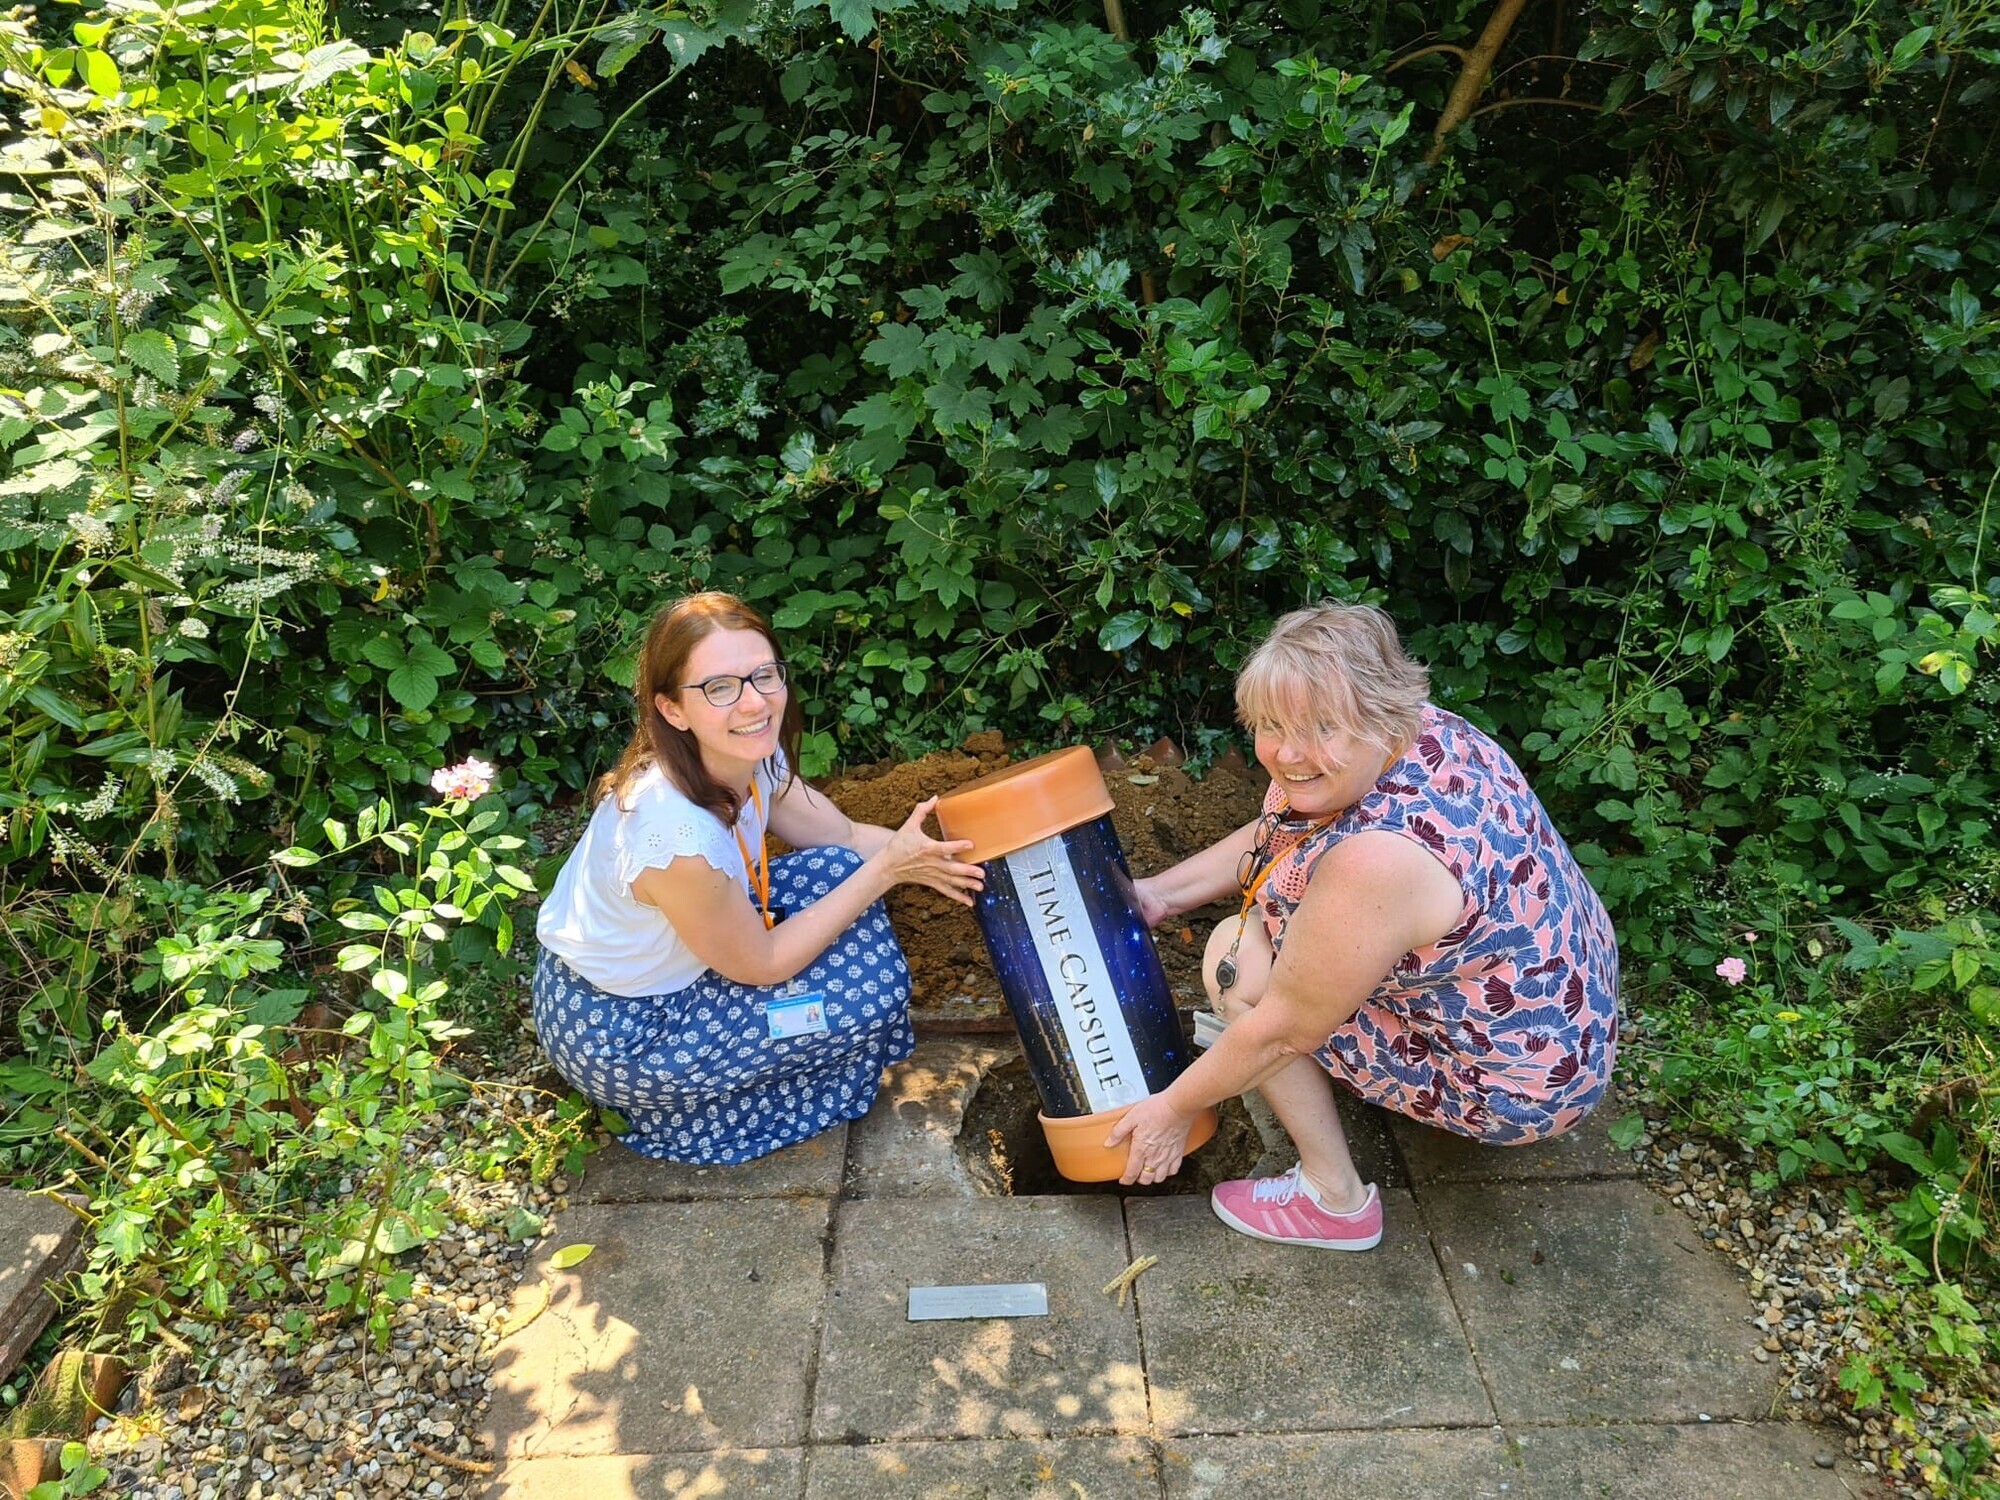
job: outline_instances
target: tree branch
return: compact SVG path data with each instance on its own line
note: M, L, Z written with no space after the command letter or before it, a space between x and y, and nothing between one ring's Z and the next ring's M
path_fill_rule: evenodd
M1463 64L1468 56L1467 50L1455 44L1441 42L1422 47L1394 59L1384 70L1384 76L1391 74L1408 64L1425 57L1440 54L1448 54L1457 58Z
M1559 53L1545 53L1521 58L1511 63L1508 67L1494 75L1494 81L1498 82L1519 69L1534 63L1548 61L1562 62L1568 65L1584 65L1619 68L1625 65L1612 59L1586 59Z
M1433 132L1433 143L1426 155L1426 163L1433 165L1443 156L1453 132L1472 117L1474 102L1484 87L1500 50L1528 0L1499 0L1478 40L1465 58L1463 66Z
M1599 113L1604 112L1601 103L1558 96L1514 96L1481 107L1471 112L1467 119L1475 119L1495 111L1518 105L1543 105L1569 107Z

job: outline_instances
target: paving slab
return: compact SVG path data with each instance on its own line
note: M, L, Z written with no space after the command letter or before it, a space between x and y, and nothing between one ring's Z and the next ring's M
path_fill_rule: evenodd
M11 1373L58 1308L47 1287L75 1270L81 1255L82 1220L65 1205L46 1196L0 1188L0 1379Z
M811 1421L815 1442L847 1442L947 1438L1076 1436L1143 1432L1147 1420L1135 1316L1100 1290L1129 1264L1124 1232L1116 1199L1057 1196L966 1200L887 1198L842 1202L837 1210L832 1278ZM1050 1314L1033 1318L908 1322L907 1301L910 1286L1045 1282Z
M1768 1412L1778 1376L1753 1361L1752 1305L1732 1266L1705 1245L1688 1216L1635 1181L1514 1184L1500 1190L1474 1182L1426 1188L1422 1200L1451 1289L1504 1423L1615 1421L1688 1422L1700 1416L1758 1418Z
M763 1199L724 1203L598 1205L567 1210L525 1274L509 1317L517 1321L532 1312L542 1284L549 1286L546 1310L500 1344L495 1358L492 1405L484 1427L493 1451L509 1458L672 1453L693 1450L796 1446L803 1439L811 1363L822 1313L826 1199ZM551 1255L572 1243L595 1246L589 1257L567 1272L551 1269Z
M1220 1437L1170 1440L1163 1444L1161 1465L1167 1500L1399 1500L1405 1497L1487 1497L1491 1500L1516 1500L1523 1495L1522 1473L1499 1428L1468 1430L1426 1430L1286 1436Z
M1608 1100L1566 1133L1548 1140L1524 1145L1500 1146L1478 1142L1396 1115L1388 1115L1389 1124L1414 1186L1437 1182L1502 1182L1620 1178L1636 1178L1639 1171L1631 1153L1612 1146L1607 1132L1622 1112L1614 1100Z
M832 1197L839 1193L849 1125L845 1121L820 1135L752 1162L736 1165L698 1165L649 1160L613 1142L590 1155L582 1181L571 1195L571 1204L733 1200L749 1198L800 1196Z
M1129 1437L1095 1439L905 1443L812 1449L805 1500L985 1500L985 1496L1013 1500L1075 1500L1078 1495L1104 1500L1158 1496L1157 1462L1149 1441Z
M1386 1223L1381 1246L1359 1255L1270 1244L1234 1232L1215 1219L1205 1199L1130 1200L1126 1206L1134 1256L1157 1255L1160 1263L1138 1279L1137 1293L1154 1420L1164 1434L1269 1433L1420 1426L1491 1425L1495 1418L1413 1201L1404 1190L1383 1193Z
M921 1039L911 1057L889 1069L873 1108L851 1127L847 1146L846 1191L852 1197L913 1196L976 1197L981 1193L956 1149L967 1105L990 1069L1020 1057L1019 1042L1005 1036Z
M764 1500L799 1500L803 1483L803 1449L766 1450L752 1449L697 1455L652 1455L518 1460L506 1466L486 1491L486 1500L664 1500L706 1500L706 1496L753 1497Z
M1526 1471L1529 1494L1537 1500L1562 1500L1585 1495L1613 1500L1851 1500L1854 1495L1873 1492L1877 1483L1840 1457L1842 1442L1836 1435L1804 1424L1775 1422L1715 1423L1691 1425L1626 1425L1512 1430ZM1835 1456L1838 1469L1821 1469L1814 1459Z

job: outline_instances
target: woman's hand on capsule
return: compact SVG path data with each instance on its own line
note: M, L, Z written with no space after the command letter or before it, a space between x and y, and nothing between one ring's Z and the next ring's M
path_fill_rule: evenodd
M920 884L969 907L985 882L982 866L968 863L962 857L975 846L971 840L939 840L931 838L924 825L935 809L939 799L934 796L918 803L901 827L896 830L883 853L895 883Z

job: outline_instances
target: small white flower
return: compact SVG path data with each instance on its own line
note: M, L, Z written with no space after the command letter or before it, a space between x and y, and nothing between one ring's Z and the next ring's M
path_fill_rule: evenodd
M470 801L484 795L491 787L494 774L494 766L475 757L469 757L459 765L441 768L431 775L432 788L445 798Z
M205 756L201 756L192 761L188 767L190 774L220 800L229 803L240 801L240 792L237 782L221 767Z
M114 808L125 783L118 776L110 776L89 801L70 809L79 819L92 820L107 816Z

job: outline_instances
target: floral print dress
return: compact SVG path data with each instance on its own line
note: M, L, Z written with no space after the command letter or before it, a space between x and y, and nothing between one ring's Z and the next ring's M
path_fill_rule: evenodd
M1457 715L1426 705L1416 741L1364 797L1315 834L1287 814L1282 788L1272 784L1265 814L1279 819L1279 839L1293 839L1267 882L1262 914L1276 950L1320 859L1345 838L1371 829L1392 832L1420 844L1447 866L1466 896L1461 922L1434 944L1406 953L1352 1017L1315 1054L1334 1077L1373 1103L1459 1134L1495 1143L1522 1144L1560 1133L1579 1121L1602 1097L1611 1075L1618 1033L1619 958L1609 916L1515 763L1494 740Z

